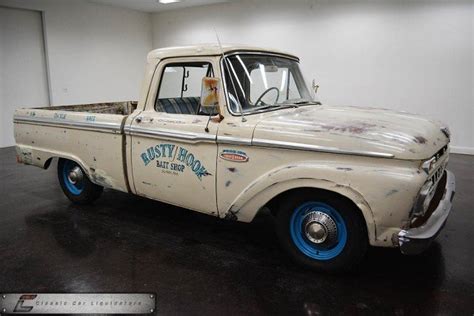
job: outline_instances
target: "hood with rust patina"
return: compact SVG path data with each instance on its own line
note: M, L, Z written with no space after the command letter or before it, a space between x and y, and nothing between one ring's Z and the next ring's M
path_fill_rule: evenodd
M383 157L391 157L399 159L420 160L429 158L450 141L440 128L444 127L440 123L412 114L381 109L369 108L329 106L323 105L321 106L304 106L294 109L276 111L259 122L255 128L253 141L257 144L274 143L277 147L300 146L303 150L305 147L316 150L335 152L373 155Z

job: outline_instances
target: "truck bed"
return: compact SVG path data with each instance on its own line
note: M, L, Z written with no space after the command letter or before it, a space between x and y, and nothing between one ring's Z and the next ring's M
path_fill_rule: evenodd
M57 110L63 111L80 112L109 114L128 115L132 113L136 109L138 101L124 101L122 102L118 102L98 103L90 104L68 105L57 106L34 108L40 110L59 111Z
M129 186L126 171L126 161L125 152L126 137L122 130L126 119L136 108L137 102L132 101L56 106L39 108L19 109L14 114L14 134L17 145L17 161L38 166L46 169L53 158L63 158L73 160L80 164L88 175L92 182L102 186L128 192Z

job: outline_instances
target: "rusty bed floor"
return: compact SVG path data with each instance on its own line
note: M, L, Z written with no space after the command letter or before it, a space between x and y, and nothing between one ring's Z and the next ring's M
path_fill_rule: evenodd
M276 244L270 216L260 216L251 224L227 222L171 206L107 189L95 205L86 207L73 206L62 193L57 181L55 163L46 171L16 163L13 147L0 150L0 190L0 251L1 257L0 292L153 292L157 294L157 314L288 314L313 315L342 314L415 314L472 315L474 311L474 213L474 156L451 155L450 168L457 176L457 189L453 212L444 230L430 249L418 257L407 257L392 249L371 249L361 269L352 275L334 276L305 271L288 261Z

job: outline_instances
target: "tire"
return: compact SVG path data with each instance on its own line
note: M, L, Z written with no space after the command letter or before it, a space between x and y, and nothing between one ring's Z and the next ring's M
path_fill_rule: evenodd
M91 182L81 167L74 161L60 158L58 162L58 177L61 188L69 200L76 204L90 204L100 197L103 191L103 187L95 184ZM71 176L71 172L75 172L75 174Z
M353 204L334 193L323 191L305 190L291 193L284 198L276 217L276 232L281 245L295 262L315 270L327 272L346 272L355 268L362 260L367 252L368 244L368 235L365 221L359 211Z

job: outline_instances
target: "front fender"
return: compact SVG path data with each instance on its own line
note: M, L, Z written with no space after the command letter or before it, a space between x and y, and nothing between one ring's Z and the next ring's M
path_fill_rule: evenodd
M358 191L343 183L344 171L333 168L326 168L325 172L320 172L323 166L312 163L301 163L297 165L290 165L281 167L274 169L258 178L239 194L226 214L227 217L237 217L239 221L249 222L252 221L259 209L266 205L272 198L282 193L293 189L302 188L311 188L328 190L342 195L352 201L361 211L366 222L369 235L375 238L376 233L373 213L369 205L362 195ZM321 177L322 173L326 176Z
M353 202L360 210L366 222L369 235L369 240L372 245L378 245L393 246L390 238L394 230L400 229L408 219L408 215L418 191L426 177L419 173L416 163L382 159L376 160L360 159L350 158L315 161L305 161L277 167L263 174L252 181L234 200L224 216L246 222L250 222L259 210L273 198L278 195L289 190L300 188L312 188L328 190L340 194Z

